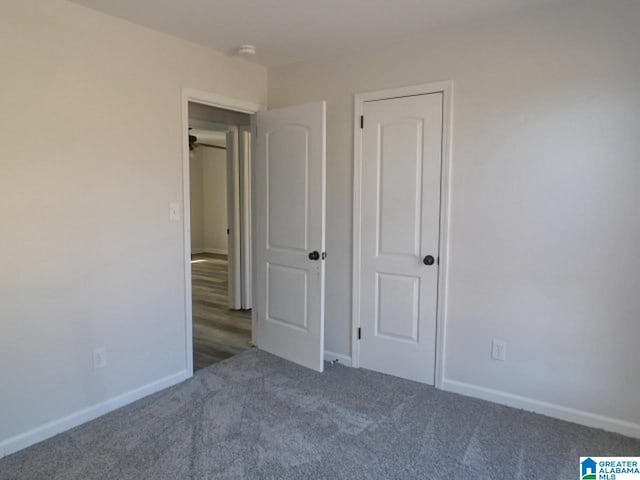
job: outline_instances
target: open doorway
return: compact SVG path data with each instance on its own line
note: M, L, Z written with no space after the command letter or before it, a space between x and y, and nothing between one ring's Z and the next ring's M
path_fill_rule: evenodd
M202 362L197 359L201 338L210 345L220 345L219 341L210 342L198 334L198 311L192 301L192 266L202 262L192 263L191 239L190 210L190 143L197 149L197 136L189 143L189 128L226 131L228 229L228 301L225 310L251 309L250 335L252 344L265 351L321 372L324 367L324 302L325 280L325 226L326 102L322 101L303 105L267 110L261 105L190 89L182 89L183 171L184 230L186 365L188 371L193 371L195 357L198 368L248 347L249 344ZM233 329L237 327L232 318L227 324ZM241 122L234 121L238 114L245 119ZM202 301L206 308L211 306L206 299Z
M203 368L248 349L252 344L251 311L251 261L250 182L246 182L250 175L250 115L194 102L188 102L189 150L189 197L191 270L193 354L194 371Z

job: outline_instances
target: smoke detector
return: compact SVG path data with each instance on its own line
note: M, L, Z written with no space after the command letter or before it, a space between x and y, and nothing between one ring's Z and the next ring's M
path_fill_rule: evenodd
M252 56L256 55L256 47L253 45L246 44L248 45L243 45L238 48L237 50L237 54L243 56Z

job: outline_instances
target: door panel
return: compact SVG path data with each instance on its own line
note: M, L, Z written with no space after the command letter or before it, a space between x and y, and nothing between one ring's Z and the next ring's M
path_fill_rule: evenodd
M390 340L417 343L419 322L419 297L420 277L376 273L377 280L376 291L377 302L376 309L376 322L375 335L382 338L386 338Z
M253 287L255 292L256 330L257 347L264 350L318 371L323 371L324 329L324 257L320 254L317 261L308 257L312 251L325 252L325 139L326 107L324 102L310 104L256 113L256 137L254 223L256 281Z
M423 125L421 119L400 119L381 126L377 136L380 143L378 150L378 187L379 217L378 222L379 254L391 254L406 255L418 257L420 249L421 174L422 164L422 133ZM403 235L396 234L403 231Z
M428 266L423 263L423 256L432 255L437 258L439 247L440 179L442 151L442 93L430 94L365 102L363 110L362 159L361 306L361 328L360 361L362 367L430 384L434 384L438 264Z
M266 147L268 205L267 211L268 219L267 226L268 230L269 248L277 248L285 250L294 250L306 252L308 248L308 211L309 184L308 172L309 166L308 129L295 125L285 125L280 129L265 133ZM299 203L290 201L292 198L303 200Z
M308 295L308 274L307 270L269 263L267 267L267 294L266 321L273 322L307 331L308 321L307 299Z

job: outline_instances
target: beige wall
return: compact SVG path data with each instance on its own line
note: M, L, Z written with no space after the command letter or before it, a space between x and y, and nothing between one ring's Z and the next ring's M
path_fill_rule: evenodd
M192 152L190 177L191 191L191 247L193 252L228 253L227 218L227 184L226 151L219 149L203 146L199 146Z
M185 305L182 222L169 222L169 203L182 201L181 87L188 87L264 104L266 95L266 69L60 0L4 0L0 17L0 188L2 228L0 252L0 453L19 444L5 441L60 418L144 386L152 388L183 374L186 366ZM92 349L103 346L107 348L108 364L104 369L92 370ZM54 432L55 424L24 438L36 439L40 432Z
M208 147L202 147L201 157L203 164L203 245L206 250L216 253L226 253L228 249L228 237L226 232L228 227L227 214L227 184L226 151Z
M450 300L446 346L446 378L452 381L638 423L640 389L638 341L640 230L637 207L640 203L640 104L639 3L587 0L564 7L439 32L375 52L270 70L269 103L271 107L328 99L328 182L327 349L348 355L350 347L352 132L352 94L358 92L445 79L455 81ZM3 224L0 245L0 453L59 427L45 424L113 399L181 376L185 367L183 252L182 223L168 221L168 202L181 201L181 86L265 104L267 72L261 67L59 0L5 0L0 18L0 212ZM495 336L508 341L507 362L489 360L489 341ZM92 349L103 346L107 348L108 366L92 370Z
M202 148L196 148L190 152L190 218L191 248L192 252L201 253L204 247L204 218L203 209L204 205L203 186L203 175Z
M269 107L278 107L320 100L328 100L326 349L350 355L351 330L352 164L353 93L444 80L455 81L449 293L445 373L449 388L514 402L523 397L528 408L538 400L562 407L568 416L577 410L629 422L616 425L640 436L640 380L639 317L640 227L640 52L640 2L586 0L480 24L451 28L372 52L269 70ZM491 338L507 341L507 362L490 360Z

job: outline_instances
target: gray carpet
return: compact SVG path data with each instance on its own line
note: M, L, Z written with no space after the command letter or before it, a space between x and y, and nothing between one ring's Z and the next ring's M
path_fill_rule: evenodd
M295 479L535 479L578 479L578 463L580 455L640 455L640 441L486 402L444 392L420 384L364 370L329 365L325 374L315 373L265 353L253 349L200 371L190 380L1 460L0 479L215 479L252 478Z

